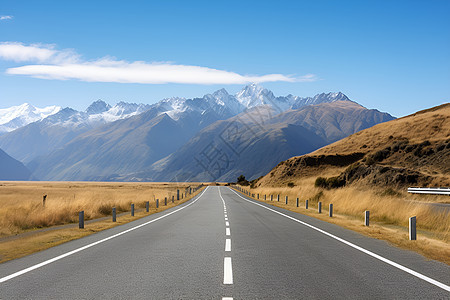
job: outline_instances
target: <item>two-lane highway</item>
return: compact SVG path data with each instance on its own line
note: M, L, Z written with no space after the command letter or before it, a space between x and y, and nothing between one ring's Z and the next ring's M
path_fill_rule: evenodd
M226 187L209 187L191 201L166 211L22 258L0 265L0 299L109 298L181 299L356 299L364 298L373 299L399 298L440 299L450 298L450 267L441 263L427 260L415 253L395 248L382 241L371 239L328 223L254 201Z

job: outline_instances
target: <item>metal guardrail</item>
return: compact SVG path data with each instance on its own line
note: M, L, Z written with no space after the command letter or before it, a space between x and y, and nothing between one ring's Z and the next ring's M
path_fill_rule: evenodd
M408 188L408 192L410 193L429 194L450 195L450 188L440 188L442 187L434 188L419 188L411 187L413 188Z

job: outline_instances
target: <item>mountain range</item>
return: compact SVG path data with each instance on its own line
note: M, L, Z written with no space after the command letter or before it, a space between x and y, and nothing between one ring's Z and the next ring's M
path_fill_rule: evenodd
M166 98L152 105L121 103L111 106L100 100L95 102L83 112L65 108L47 117L0 136L0 148L25 164L31 170L33 177L42 180L153 180L161 181L180 180L232 180L243 172L249 178L261 176L276 165L280 160L310 152L320 147L378 123L394 119L389 114L367 109L349 99L342 93L324 93L305 98L292 95L277 97L270 91L252 83L234 95L230 95L224 88L200 98Z
M118 179L126 180L167 181L175 179L179 181L233 181L242 173L248 178L256 178L265 174L281 161L297 155L305 154L375 124L394 119L389 114L367 109L352 101L336 101L331 103L324 103L306 106L296 110L289 110L278 115L272 107L266 105L254 107L234 117L214 123L199 132L187 143L177 151L161 160L156 162L147 170L137 173L133 173Z
M145 111L150 107L149 105L120 102L113 106L107 104L101 100L97 100L90 105L85 111L78 111L70 108L56 109L52 112L58 111L46 117L18 128L13 131L0 136L0 148L9 153L15 158L26 164L37 157L48 154L52 151L64 145L80 134L105 124L121 119L127 118L141 113ZM26 110L17 118L24 120L32 120L34 113Z

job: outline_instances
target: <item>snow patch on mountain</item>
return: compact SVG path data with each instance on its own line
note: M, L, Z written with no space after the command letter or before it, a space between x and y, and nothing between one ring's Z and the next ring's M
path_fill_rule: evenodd
M74 110L70 108L65 108L58 113L44 120L43 121L53 125L60 125L65 127L72 126L82 126L86 125L90 127L116 121L120 119L124 119L147 111L151 106L149 105L132 103L120 102L112 106L101 100L97 100L90 105L84 112Z

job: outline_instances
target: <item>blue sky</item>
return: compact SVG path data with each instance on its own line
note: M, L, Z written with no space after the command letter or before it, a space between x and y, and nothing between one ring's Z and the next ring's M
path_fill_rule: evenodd
M203 95L224 87L231 93L237 92L248 82L258 82L278 95L312 96L318 93L341 91L362 105L401 116L450 101L450 1L220 1L16 1L0 0L0 109L28 102L36 106L58 105L84 109L94 100L102 99L111 104L121 101L153 103L165 97L180 96L189 98Z

